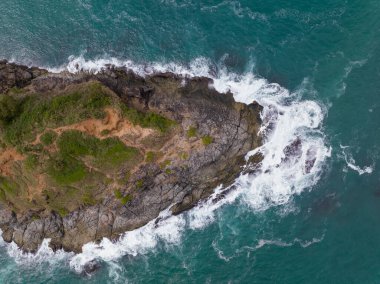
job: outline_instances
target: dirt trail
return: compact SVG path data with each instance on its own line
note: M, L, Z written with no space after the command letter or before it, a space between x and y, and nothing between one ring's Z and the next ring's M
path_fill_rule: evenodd
M71 130L76 130L84 132L88 134L96 137L100 139L104 139L110 137L119 137L125 143L129 145L134 144L136 140L140 140L154 133L153 129L142 128L142 127L133 125L127 120L121 117L121 116L117 110L113 108L105 108L106 116L103 120L97 119L91 119L85 120L81 122L53 129L47 129L54 131L58 134L61 134L66 131ZM43 133L40 133L32 144L36 144L40 143L40 138ZM134 138L126 140L122 138L127 135Z
M20 161L25 159L25 157L12 148L8 148L1 152L0 153L0 175L7 176L11 176L12 174L12 166L15 161Z

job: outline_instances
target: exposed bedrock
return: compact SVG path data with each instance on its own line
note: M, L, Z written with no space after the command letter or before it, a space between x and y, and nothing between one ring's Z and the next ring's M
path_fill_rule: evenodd
M261 124L260 115L262 107L256 103L249 105L235 102L231 93L221 94L212 88L212 80L204 77L194 78L186 78L170 73L157 74L141 77L128 70L111 66L96 74L81 72L74 74L65 72L54 74L38 68L30 68L1 61L0 66L0 93L9 93L15 87L23 90L27 93L50 94L59 93L72 87L87 82L97 81L114 93L129 107L142 112L154 112L178 123L168 135L156 136L153 145L171 162L164 165L158 162L140 162L133 170L128 180L122 186L122 194L128 193L131 197L124 205L111 192L95 204L80 207L64 215L46 208L36 209L15 210L5 202L0 204L0 225L5 242L14 241L22 250L35 252L44 238L51 238L50 246L55 250L62 248L68 251L80 252L83 245L91 241L99 241L104 237L116 239L123 233L140 227L157 217L161 211L169 207L173 214L178 214L195 206L199 201L208 197L218 185L229 186L241 172L245 162L244 157L251 150L261 146L261 139L258 133ZM257 158L255 164L261 161Z

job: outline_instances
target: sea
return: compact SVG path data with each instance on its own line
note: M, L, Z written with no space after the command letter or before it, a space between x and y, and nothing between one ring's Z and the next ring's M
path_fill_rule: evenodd
M86 243L81 254L50 250L46 239L36 254L23 253L13 244L0 243L0 283L293 283L380 283L380 0L374 0L76 0L0 0L0 58L30 66L41 66L53 72L86 70L97 73L107 64L126 67L143 76L156 72L169 71L189 77L207 76L213 79L211 87L221 92L231 91L236 100L247 104L256 101L263 106L261 135L265 138L263 146L250 152L247 156L260 152L264 157L261 167L254 175L241 174L234 183L235 188L217 202L205 201L184 214L172 217L168 211L161 212L162 220L158 227L152 222L139 229L125 233L116 243L104 238L100 244ZM87 263L98 263L95 273L85 273ZM289 152L291 143L299 146ZM214 194L225 190L218 186Z

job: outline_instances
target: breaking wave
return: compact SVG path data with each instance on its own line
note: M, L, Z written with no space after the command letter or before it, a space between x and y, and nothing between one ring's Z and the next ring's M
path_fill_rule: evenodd
M194 230L202 228L213 222L215 211L223 205L232 203L238 200L246 204L255 211L262 211L274 206L288 204L294 195L299 194L315 185L319 179L326 160L331 154L331 148L327 147L321 127L325 112L317 102L309 100L302 100L300 92L291 93L286 89L275 83L270 83L250 72L240 75L228 72L222 65L212 69L212 65L206 58L199 58L193 61L187 66L171 63L165 64L159 63L137 64L132 61L121 61L114 58L87 61L82 57L72 57L67 65L49 71L56 72L64 70L75 72L82 70L97 72L109 64L130 69L142 76L158 72L173 72L187 77L202 76L210 77L214 80L213 87L220 92L231 91L237 101L248 104L255 101L263 106L262 117L263 125L260 131L264 138L263 146L248 153L246 159L254 155L262 155L263 159L259 167L253 170L247 165L246 169L229 189L217 188L212 196L191 210L178 216L171 216L168 210L160 214L159 221L153 220L143 227L133 231L125 233L116 243L104 238L100 244L89 243L84 246L81 254L76 255L59 252L53 253L48 246L48 240L45 240L39 251L34 255L21 253L14 244L8 245L6 250L18 261L43 261L45 255L50 258L54 255L61 259L65 258L76 271L81 272L87 263L98 260L107 261L114 261L127 254L132 255L143 254L150 251L156 247L158 242L162 241L167 244L179 244L184 231L188 229Z

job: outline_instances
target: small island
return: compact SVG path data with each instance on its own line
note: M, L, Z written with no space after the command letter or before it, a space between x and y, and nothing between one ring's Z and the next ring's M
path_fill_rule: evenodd
M0 61L0 226L5 242L14 242L24 251L35 252L45 238L51 238L50 246L53 250L62 249L67 251L80 252L84 244L93 241L97 242L105 237L115 240L123 233L140 227L157 217L161 211L169 208L173 214L178 214L193 207L201 200L209 197L218 185L230 186L246 164L245 157L248 152L260 146L262 142L258 133L261 125L260 113L263 108L255 102L249 105L235 102L231 93L222 94L213 89L211 79L203 77L189 78L170 73L159 73L142 77L127 69L110 66L95 74L86 71L53 73L43 69ZM260 162L260 156L248 162L253 164Z

